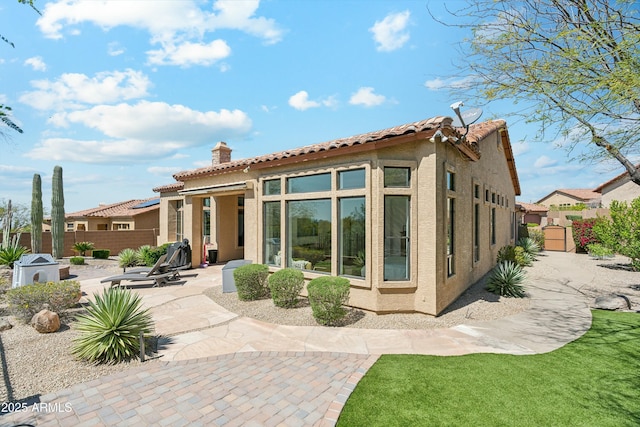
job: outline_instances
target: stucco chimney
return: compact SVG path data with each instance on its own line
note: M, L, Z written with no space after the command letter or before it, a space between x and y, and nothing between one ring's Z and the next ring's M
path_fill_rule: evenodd
M212 165L214 166L229 162L231 161L231 150L226 144L226 143L221 141L217 143L217 144L212 150Z

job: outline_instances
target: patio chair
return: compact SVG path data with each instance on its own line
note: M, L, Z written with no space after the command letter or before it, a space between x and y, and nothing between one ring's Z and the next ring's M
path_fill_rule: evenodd
M111 282L111 287L120 286L122 281L153 281L153 287L162 286L172 281L176 280L176 271L171 270L162 272L161 267L166 262L166 255L162 255L151 269L147 270L139 269L135 269L132 271L126 272L120 275L113 276L102 279L101 283Z

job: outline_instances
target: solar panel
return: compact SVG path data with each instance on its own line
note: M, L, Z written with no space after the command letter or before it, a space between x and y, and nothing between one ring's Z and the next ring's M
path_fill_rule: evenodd
M160 203L160 199L158 198L154 199L153 199L142 202L132 207L132 209L139 209L148 207L159 204Z

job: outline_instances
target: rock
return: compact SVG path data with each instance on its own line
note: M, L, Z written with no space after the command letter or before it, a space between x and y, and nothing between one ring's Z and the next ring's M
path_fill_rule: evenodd
M594 308L598 309L607 310L629 310L631 306L629 299L623 295L611 294L596 297L594 304Z
M58 331L60 327L60 322L58 314L45 309L34 315L31 321L31 325L40 333L50 333Z
M12 326L6 318L0 318L0 331L2 331L7 330L12 328Z

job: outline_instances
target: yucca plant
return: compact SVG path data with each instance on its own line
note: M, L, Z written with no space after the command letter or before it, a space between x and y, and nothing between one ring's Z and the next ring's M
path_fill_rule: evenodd
M23 254L30 252L27 248L18 244L9 244L9 245L0 249L0 265L7 265L11 268L13 268L15 262L19 260Z
M152 249L150 245L143 245L138 248L136 252L138 259L137 263L139 264L137 265L144 265L153 266L154 262L149 265L147 261L151 256Z
M119 252L118 257L119 266L126 270L126 268L138 265L139 258L137 252L130 248L126 248Z
M78 315L76 327L80 334L74 341L72 353L81 359L98 363L116 363L134 358L140 352L140 335L150 334L153 329L153 320L148 309L141 309L141 297L126 289L114 288L109 288L104 290L102 295L94 294L95 302L90 301L86 314Z
M522 238L518 240L518 246L523 248L523 250L531 256L534 261L541 249L537 242L533 239L529 237L525 237L527 238Z
M521 266L514 262L506 261L498 264L492 271L488 279L486 289L490 292L507 297L514 297L521 298L525 296L524 288L521 284L525 277L525 273Z

